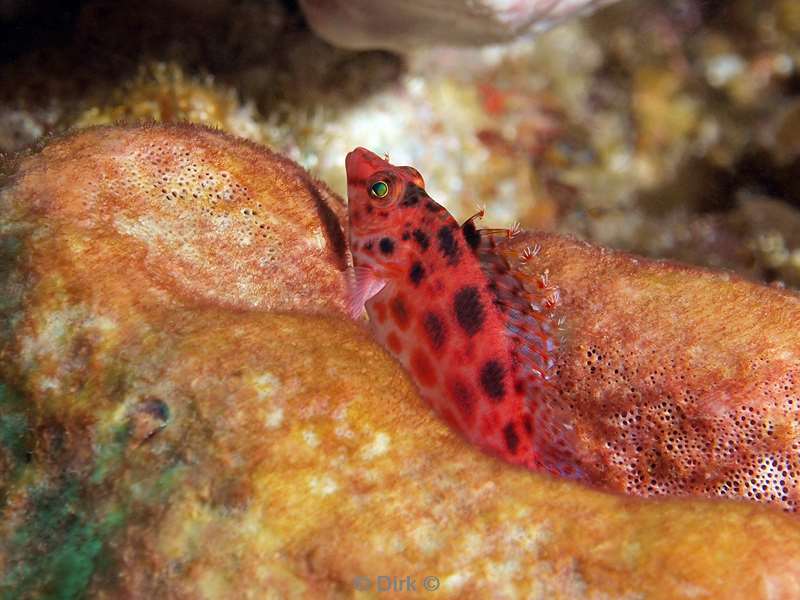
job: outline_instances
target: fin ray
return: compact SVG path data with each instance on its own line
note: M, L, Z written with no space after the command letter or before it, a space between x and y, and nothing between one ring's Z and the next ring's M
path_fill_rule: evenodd
M354 319L358 319L363 313L366 302L381 291L386 286L387 281L377 275L373 269L367 266L356 266L348 270L347 285L347 300L346 305L348 314Z

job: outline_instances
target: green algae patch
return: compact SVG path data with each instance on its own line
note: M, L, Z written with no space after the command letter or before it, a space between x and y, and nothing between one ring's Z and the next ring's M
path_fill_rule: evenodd
M3 476L0 480L0 510L6 505L7 487L17 479L24 468L30 461L33 443L29 422L22 397L16 393L4 383L0 383L0 450L2 457L0 464L5 466Z
M0 583L0 591L3 600L27 597L70 599L84 597L94 573L99 569L108 570L110 566L105 554L101 554L106 541L124 522L124 512L114 511L100 521L91 518L83 497L83 489L78 479L66 478L55 488L44 486L32 492L30 513L26 524L18 529L9 540L10 554L9 568Z
M0 223L0 317L0 339L7 339L13 327L13 323L20 317L14 313L20 305L23 287L19 281L15 281L14 273L17 261L22 254L23 244L20 236L14 234L14 227L9 227L4 223ZM2 205L2 199L0 199L0 209L5 209Z
M29 455L29 445L27 437L28 429L28 423L26 415L15 412L10 414L0 416L0 443L6 450L10 452L17 465L25 460L25 457Z
M107 571L110 567L109 553L103 552L106 542L126 521L127 508L99 509L90 497L107 475L118 472L123 463L124 449L128 436L127 427L119 427L110 433L109 442L100 445L92 477L87 482L76 475L61 474L58 479L39 484L28 483L26 506L22 522L3 542L6 568L0 579L0 599L5 600L30 597L45 598L83 598L93 577L97 571ZM32 464L34 445L29 402L23 396L6 384L0 382L0 450L8 467L0 483L0 510L5 510L14 485L20 483L24 469ZM44 462L56 460L54 456L42 456Z

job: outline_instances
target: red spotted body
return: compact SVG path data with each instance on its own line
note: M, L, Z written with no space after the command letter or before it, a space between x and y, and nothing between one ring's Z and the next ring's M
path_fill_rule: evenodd
M369 151L359 147L347 156L350 238L354 267L350 298L351 313L358 317L365 307L376 339L402 363L417 385L423 398L449 423L477 445L513 463L575 477L580 476L570 455L570 430L555 423L544 400L552 390L548 381L557 349L557 290L548 286L546 276L533 276L509 265L496 250L512 233L504 230L477 230L472 218L460 226L448 212L427 195L421 175L411 167L394 166Z

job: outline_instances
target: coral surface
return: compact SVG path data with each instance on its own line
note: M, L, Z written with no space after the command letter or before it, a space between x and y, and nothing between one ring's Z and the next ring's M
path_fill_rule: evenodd
M420 587L424 577L437 576L441 598L533 597L552 598L792 598L800 594L800 520L757 504L701 500L648 500L612 495L510 467L465 444L423 405L400 368L340 312L340 293L331 286L341 260L313 192L314 182L288 161L224 135L186 127L152 127L144 129L95 129L60 140L11 166L2 191L2 386L0 397L0 589L5 597L306 597L432 597ZM377 576L415 577L417 594L378 594ZM295 267L284 271L275 262L260 268L254 260L271 250ZM256 219L272 216L282 224L269 237L259 237ZM565 281L577 275L554 256L553 267ZM302 300L314 312L279 314ZM355 578L370 577L371 591L356 592ZM300 243L316 260L296 263ZM585 270L597 257L589 252L577 263ZM307 222L301 234L286 218ZM169 168L186 160L180 175ZM255 295L267 288L269 301Z
M79 227L121 235L131 243L125 254L136 257L160 285L177 288L194 303L217 303L239 309L280 310L341 307L346 247L340 221L344 209L341 200L296 164L261 147L198 127L157 127L128 130L96 128L62 143L51 143L16 176L14 211L23 210L47 214L50 221L76 221ZM99 267L91 253L102 248L86 248L87 275Z
M523 266L533 274L545 272L560 292L564 332L552 383L559 392L551 398L551 427L569 432L584 479L607 488L640 495L699 495L736 497L766 502L794 512L800 502L800 330L800 293L751 283L725 272L715 272L612 252L555 235L523 234L504 250L515 263L526 245L536 244L540 251Z

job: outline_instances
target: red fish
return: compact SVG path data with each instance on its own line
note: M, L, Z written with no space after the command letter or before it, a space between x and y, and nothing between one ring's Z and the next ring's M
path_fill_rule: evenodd
M357 318L366 309L374 336L408 371L423 397L436 412L478 446L512 463L577 478L577 462L569 456L571 430L553 418L543 397L551 391L550 378L558 342L558 290L548 285L546 274L535 276L511 267L496 249L514 234L506 230L477 230L474 222L481 212L461 225L426 193L423 178L413 167L393 165L366 149L358 148L347 155L350 239L354 268L350 289L350 312Z

